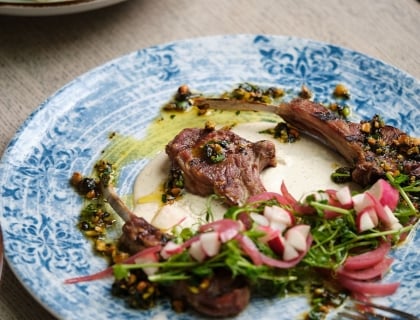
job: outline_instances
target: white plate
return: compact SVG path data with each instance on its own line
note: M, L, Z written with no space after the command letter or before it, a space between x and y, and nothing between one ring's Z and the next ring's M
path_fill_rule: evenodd
M46 16L67 14L76 13L98 9L122 2L127 0L42 0L38 1L30 0L10 0L8 1L0 1L0 15L33 16Z
M93 165L109 141L108 136L111 131L140 138L145 135L147 126L159 113L160 106L172 96L178 86L185 83L202 92L217 93L231 89L239 83L247 81L264 86L277 86L290 90L290 97L295 96L303 83L313 90L317 101L330 101L333 89L337 83L345 83L352 95L350 103L354 111L361 117L369 117L376 113L383 115L386 121L420 137L419 81L394 67L356 52L332 45L288 37L257 35L240 35L201 38L165 44L134 52L99 67L76 79L47 99L27 120L19 130L4 153L0 166L0 212L7 260L28 291L59 319L196 319L197 315L189 313L179 315L172 312L168 303L147 311L140 311L127 308L123 301L112 297L110 291L111 279L74 285L62 284L69 277L94 273L105 268L105 261L93 254L91 245L76 228L82 201L69 186L69 178L75 170L89 174ZM420 279L417 274L420 267L420 239L418 231L412 242L400 248L392 254L397 258L385 281L401 281L402 285L394 296L384 301L388 304L420 314ZM305 297L294 297L289 299L254 300L237 319L294 319L307 309ZM123 195L130 195L136 175L148 162L144 159L125 167L119 180L118 192Z

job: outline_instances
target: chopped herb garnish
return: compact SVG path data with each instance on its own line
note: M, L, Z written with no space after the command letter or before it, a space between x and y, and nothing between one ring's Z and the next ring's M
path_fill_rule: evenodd
M221 162L226 159L226 154L229 142L222 140L224 141L211 141L207 143L202 147L204 156L205 160L206 159L211 163L217 163Z
M293 143L299 140L300 136L299 132L297 129L290 125L284 122L279 122L274 128L270 128L262 131L259 133L266 133L272 135L276 139L277 139L282 142L287 143Z

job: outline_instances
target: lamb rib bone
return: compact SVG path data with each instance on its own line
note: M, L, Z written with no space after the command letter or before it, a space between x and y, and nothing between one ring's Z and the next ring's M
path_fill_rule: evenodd
M401 172L420 179L420 157L419 153L420 139L412 137L398 129L387 125L377 129L383 144L385 152L380 153L376 147L369 145L368 140L370 133L363 130L362 123L356 123L344 120L323 105L307 99L297 98L288 103L283 103L279 105L271 105L263 103L221 98L206 98L200 97L194 99L194 104L201 109L210 108L214 109L260 111L277 114L286 122L338 152L352 167L352 180L362 186L367 186L384 176L387 171L392 173Z

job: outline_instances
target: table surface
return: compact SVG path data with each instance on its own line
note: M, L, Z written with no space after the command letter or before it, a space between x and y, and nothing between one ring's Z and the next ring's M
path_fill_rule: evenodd
M374 1L358 0L229 0L198 0L194 1L182 0L132 0L99 10L62 16L38 17L24 17L0 16L0 156L4 151L6 146L25 119L49 96L76 77L112 59L139 49L171 41L202 36L226 34L263 34L288 35L331 43L364 53L401 69L420 80L420 2L415 0L378 0ZM0 319L54 319L24 288L6 264L0 286Z

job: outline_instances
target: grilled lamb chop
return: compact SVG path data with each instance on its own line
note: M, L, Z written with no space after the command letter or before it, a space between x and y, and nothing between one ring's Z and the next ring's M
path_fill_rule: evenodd
M111 164L104 161L100 161L96 164L95 168L99 178L98 180L87 177L83 177L81 173L75 171L70 181L79 194L90 199L95 198L105 200L125 222L122 228L123 233L119 241L119 245L126 251L134 254L146 248L158 245L163 245L173 237L163 232L146 221L144 218L136 216L127 206L117 194L111 182L113 169Z
M239 277L233 277L232 274L224 269L219 269L213 277L209 279L208 285L206 285L197 292L191 289L191 284L186 281L179 281L176 285L169 288L170 295L175 300L179 300L184 301L202 314L213 317L230 317L238 314L245 309L249 302L251 294L249 286L245 278Z
M288 123L300 130L316 138L331 148L338 151L347 161L352 168L352 180L362 186L367 186L373 183L388 172L395 173L403 173L420 179L420 139L411 137L400 130L391 126L384 125L379 117L375 116L372 120L355 123L341 119L338 115L322 105L306 99L298 98L278 106L269 105L238 100L216 99L207 99L199 98L196 103L206 108L238 110L251 110L271 112L279 115Z
M172 238L172 236L155 227L144 219L144 218L136 216L125 204L115 191L112 185L101 181L101 192L106 200L114 210L125 222L122 228L123 232L119 240L119 245L125 250L126 250L132 254L134 254L146 248L158 245L163 245Z
M178 281L166 288L167 292L173 300L182 300L199 313L207 316L216 317L230 317L238 314L247 307L250 299L250 289L248 284L245 279L234 276L226 270L221 269L211 277L207 279L209 285L204 288L200 288L199 292L192 292L190 284L186 281ZM112 185L105 181L101 181L101 191L104 197L112 207L121 217L125 222L122 229L123 233L119 241L120 246L134 254L146 248L155 246L160 244L164 245L172 236L156 228L141 217L137 217L124 203L121 198L117 195Z
M336 114L320 104L304 99L296 99L282 108L279 113L285 121L319 139L327 145L338 151L348 162L353 167L352 174L352 180L362 186L369 186L388 172L395 173L399 172L420 178L420 156L419 151L420 139L412 138L400 130L391 126L384 125L381 119L377 115L370 120L357 123L349 122L339 118Z
M183 176L185 187L189 192L203 196L209 195L214 193L224 197L227 203L233 205L245 203L249 196L263 192L265 189L260 179L260 172L267 167L276 165L275 152L275 147L272 142L263 140L253 143L239 136L227 129L216 130L212 127L203 129L193 128L183 129L166 147L166 151L171 161L171 166L173 171L181 170Z

